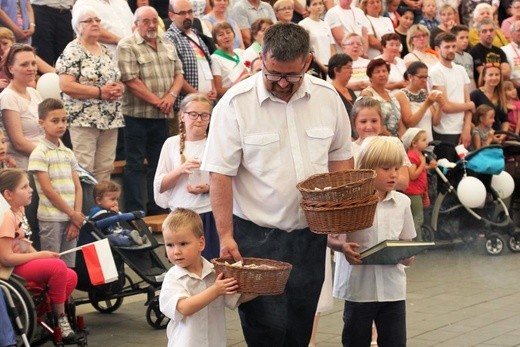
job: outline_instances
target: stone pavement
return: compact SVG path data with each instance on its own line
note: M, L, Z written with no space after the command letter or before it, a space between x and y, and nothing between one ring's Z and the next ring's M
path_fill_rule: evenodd
M445 346L449 347L480 346L520 346L520 254L514 254L505 249L501 255L492 257L487 255L481 241L469 248L461 244L444 247L426 252L417 257L416 264L406 270L408 277L407 319L408 347ZM164 330L153 330L146 322L144 300L144 296L127 297L121 308L112 314L99 314L89 305L78 306L78 313L84 315L86 323L91 332L88 339L89 346L166 346L167 340ZM341 346L341 335L343 302L336 300L333 310L324 314L320 321L317 339L319 347ZM227 315L228 337L228 346L245 346L237 313L228 310Z

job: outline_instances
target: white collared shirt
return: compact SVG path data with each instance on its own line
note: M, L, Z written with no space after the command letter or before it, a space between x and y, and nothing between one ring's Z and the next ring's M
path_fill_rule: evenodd
M406 300L406 276L403 265L350 265L342 254L336 257L336 263L333 294L337 298L357 302L378 302ZM361 252L385 240L413 239L416 235L413 219L410 207L410 200L406 195L392 190L387 195L384 200L378 203L373 225L369 228L346 234L346 242L357 242L361 247L356 252Z
M300 206L301 196L296 187L297 183L314 174L328 172L328 162L347 160L352 157L350 134L351 130L348 115L337 93L330 84L306 74L302 84L288 103L277 98L267 91L264 84L262 73L258 73L230 89L219 102L213 112L206 149L202 163L202 170L233 176L233 213L260 226L290 231L307 227L307 223Z
M225 307L236 309L240 295L222 295L197 312L190 316L184 316L176 310L178 301L182 298L187 298L200 293L214 284L216 277L213 265L201 256L203 264L202 273L200 277L179 266L174 266L168 270L162 285L159 298L161 312L171 319L167 327L168 347L226 347L226 330Z

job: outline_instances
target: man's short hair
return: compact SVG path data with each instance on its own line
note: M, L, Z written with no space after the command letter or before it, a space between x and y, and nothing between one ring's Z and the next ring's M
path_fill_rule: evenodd
M446 32L444 32L439 34L435 37L434 42L435 47L441 47L439 46L443 43L441 42L456 42L456 37L454 34Z
M460 25L456 25L451 29L451 33L455 35L456 36L461 32L469 32L469 28L467 26L458 24Z
M494 21L488 18L485 18L478 22L477 22L475 26L478 32L480 33L481 31L482 26L487 25L492 25L496 30L496 26L494 22Z
M45 98L38 106L38 113L39 119L43 120L47 117L48 113L55 110L59 110L64 109L64 106L61 100L52 98Z
M308 32L301 26L291 23L278 23L269 27L266 31L264 37L262 51L262 56L267 57L269 53L275 60L282 62L289 62L298 59L305 60L310 52L310 40Z

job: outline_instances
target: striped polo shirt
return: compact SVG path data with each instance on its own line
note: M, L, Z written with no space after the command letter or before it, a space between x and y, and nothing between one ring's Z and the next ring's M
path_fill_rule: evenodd
M29 160L28 171L33 173L38 172L47 172L51 181L52 187L71 208L74 208L75 194L75 188L73 178L73 172L78 170L78 164L73 152L60 141L58 146L57 146L43 137L37 146L30 155ZM54 222L61 222L70 220L69 216L55 207L43 193L40 183L35 179L37 191L40 199L38 209L37 218L42 221Z

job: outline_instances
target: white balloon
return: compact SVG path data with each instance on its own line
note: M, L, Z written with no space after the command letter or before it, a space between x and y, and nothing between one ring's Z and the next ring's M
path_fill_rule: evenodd
M515 186L514 180L510 174L506 171L502 171L499 175L492 175L491 186L498 194L501 199L505 199L511 196L514 190Z
M471 208L478 208L483 206L485 202L486 196L486 189L484 185L481 181L474 177L469 176L465 176L459 183L457 190L457 194L460 201L464 206Z
M59 83L59 76L55 73L50 72L42 75L37 81L36 88L40 94L43 99L49 98L53 98L61 100L60 90Z

